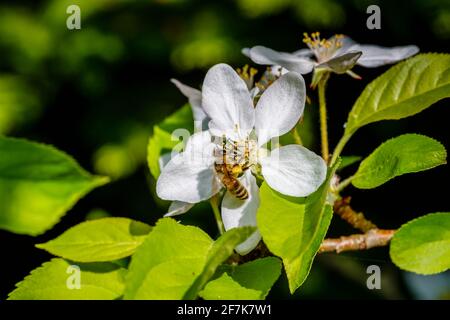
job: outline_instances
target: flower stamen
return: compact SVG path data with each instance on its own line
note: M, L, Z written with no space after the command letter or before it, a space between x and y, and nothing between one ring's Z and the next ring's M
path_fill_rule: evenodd
M255 76L258 72L258 70L252 67L249 67L247 63L243 68L237 68L236 70L238 74L244 81L249 89L250 89L253 87L254 83L254 78Z
M315 32L310 35L308 33L304 33L303 42L309 47L316 57L319 63L323 62L331 58L338 49L342 47L342 40L345 36L341 34L337 34L329 39L322 39L319 32Z

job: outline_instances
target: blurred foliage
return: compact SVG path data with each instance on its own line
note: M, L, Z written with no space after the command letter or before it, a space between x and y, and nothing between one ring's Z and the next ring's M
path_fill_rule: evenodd
M136 1L124 0L47 0L21 1L4 0L0 5L0 134L24 137L52 144L70 153L86 168L111 177L115 182L86 199L73 209L79 214L68 215L55 230L56 235L86 217L127 215L150 223L163 215L167 203L153 198L155 180L151 177L146 164L146 145L154 127L186 103L186 98L168 81L172 76L199 89L206 70L215 63L226 62L238 68L249 62L240 52L240 48L259 44L287 51L300 50L302 32L324 31L328 36L335 32L349 34L358 41L390 46L416 43L424 51L444 51L450 36L450 2L446 0L383 1L379 0L237 0L233 1L171 0ZM366 291L364 271L356 273L359 279L351 279L339 268L322 259L316 265L302 292L292 298L331 297L408 297L408 291L402 288L399 274L391 276L391 286L404 293L395 295L387 289L376 293ZM331 78L329 89L335 108L330 110L330 135L332 143L341 133L348 109L367 82L383 72L367 70L362 73L365 80L358 82L345 76ZM11 286L48 256L34 256L33 240L25 239L22 249L28 260L20 260L12 250L4 259L14 259L17 264L4 264L0 273L9 275L4 292L11 292ZM370 153L367 148L379 145L381 137L393 136L408 128L408 122L400 122L394 125L388 123L367 130L361 141L362 147L353 151L356 156ZM318 150L317 107L314 103L315 93L311 92L312 104L305 107L308 112L299 128L300 136L308 147ZM207 214L209 207L202 203L181 218L184 223L196 224L214 234L214 219ZM376 3L382 8L382 30L370 31L366 29L366 7ZM81 9L81 30L66 29L67 6L77 3ZM374 204L359 203L361 208L373 214L394 204L387 200ZM396 227L409 218L404 214L381 218L381 214L375 218ZM401 189L397 184L375 195L381 199ZM384 261L389 259L384 252L366 253ZM422 133L441 139L426 128L418 119ZM425 194L408 194L407 199L426 199ZM286 292L287 288L273 289L274 297ZM445 120L428 119L434 125L427 127L438 130L435 122ZM410 202L417 215L421 213L416 203ZM10 235L0 234L2 241L10 241ZM289 143L291 137L287 134L281 142ZM348 232L338 221L338 229ZM361 260L353 259L361 270ZM286 283L286 279L280 279L279 287ZM437 202L435 210L442 209Z
M270 15L288 9L292 9L297 20L300 21L310 28L324 28L338 27L342 26L345 21L346 17L344 9L340 2L342 1L330 0L317 0L313 1L303 0L281 0L277 1L269 0L237 0L237 2L244 14L250 17L256 17L264 15Z
M230 38L226 33L226 23L217 12L209 11L205 10L193 15L192 21L187 27L189 31L185 32L185 39L173 49L171 56L171 61L174 66L182 70L190 70L196 68L204 68L212 65L219 61L223 61L240 54L240 48L237 43Z
M19 127L27 123L32 121L38 117L41 111L41 104L33 86L29 85L24 79L19 76L5 75L0 75L0 134L6 134L13 130L15 127Z
M117 179L126 177L134 172L145 159L146 155L145 148L141 147L146 144L148 137L148 133L145 129L140 129L135 128L133 132L130 133L122 143L110 144L105 144L96 151L93 157L93 164L95 172L111 177L113 179Z

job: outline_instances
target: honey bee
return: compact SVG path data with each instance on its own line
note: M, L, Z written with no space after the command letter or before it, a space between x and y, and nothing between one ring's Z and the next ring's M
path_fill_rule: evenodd
M248 191L245 187L238 179L241 174L247 169L249 168L248 157L248 140L246 143L243 157L241 156L243 159L238 159L239 155L238 149L236 143L232 143L233 152L232 159L232 163L229 163L228 160L229 156L227 152L227 140L224 136L223 138L221 154L221 163L215 163L215 169L219 176L223 184L230 193L240 200L244 200L248 199L249 195Z

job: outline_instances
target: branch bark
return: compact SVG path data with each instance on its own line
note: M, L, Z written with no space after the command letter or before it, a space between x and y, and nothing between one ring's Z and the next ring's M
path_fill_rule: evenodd
M354 211L351 207L350 204L351 197L344 197L344 198L336 200L334 206L334 212L344 220L355 228L360 230L364 232L367 232L372 229L376 229L378 227L369 220L364 217L363 213Z
M343 236L339 238L335 238L325 239L320 246L319 253L328 252L334 252L338 253L346 251L350 251L370 249L376 247L386 246L392 238L396 230L375 229L370 230L363 234L359 234L347 236Z

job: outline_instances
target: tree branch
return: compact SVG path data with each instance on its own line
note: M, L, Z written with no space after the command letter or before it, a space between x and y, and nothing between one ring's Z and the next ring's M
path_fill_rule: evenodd
M334 252L339 253L345 251L349 251L370 249L376 247L386 246L392 238L396 230L372 229L363 234L360 234L347 236L343 236L339 238L335 238L325 239L320 246L319 253L328 252Z
M377 227L375 224L368 220L364 217L363 213L354 211L350 206L351 197L344 197L344 198L336 200L334 206L334 212L344 220L355 228L360 230L364 232L367 232L372 229L376 229Z

